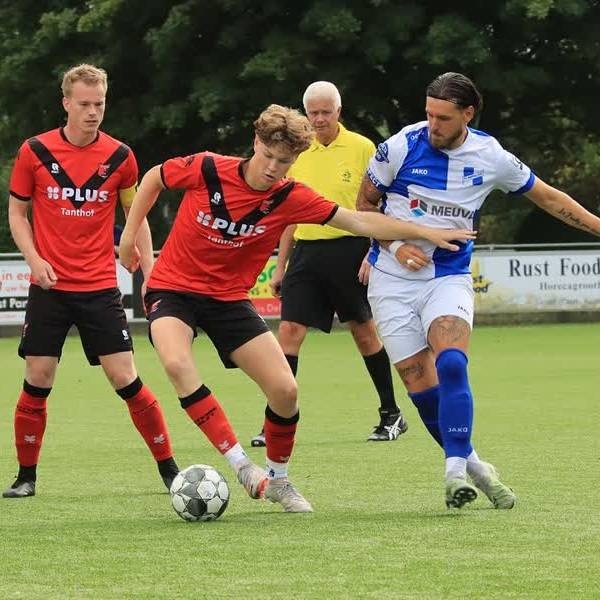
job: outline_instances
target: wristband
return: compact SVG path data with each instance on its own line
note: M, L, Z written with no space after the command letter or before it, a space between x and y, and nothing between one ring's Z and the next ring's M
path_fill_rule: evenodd
M392 241L388 247L388 251L391 253L395 256L397 251L404 243L403 241Z

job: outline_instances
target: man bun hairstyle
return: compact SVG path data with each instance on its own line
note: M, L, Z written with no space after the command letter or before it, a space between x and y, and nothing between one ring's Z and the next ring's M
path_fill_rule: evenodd
M314 133L308 119L297 110L271 103L259 116L254 122L255 132L261 142L268 146L283 144L294 154L298 154L308 149L313 139Z
M426 96L451 102L464 109L469 106L473 106L477 115L483 108L483 98L472 80L463 74L452 72L447 72L436 77L428 86L426 90Z

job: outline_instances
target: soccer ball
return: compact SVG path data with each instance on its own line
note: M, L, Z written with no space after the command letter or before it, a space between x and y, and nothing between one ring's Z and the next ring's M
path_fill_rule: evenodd
M221 473L211 466L202 464L197 464L188 467L179 473L173 481L170 490L172 505L176 513L183 519L187 521L209 521L217 519L225 510L228 504L230 494L227 482Z

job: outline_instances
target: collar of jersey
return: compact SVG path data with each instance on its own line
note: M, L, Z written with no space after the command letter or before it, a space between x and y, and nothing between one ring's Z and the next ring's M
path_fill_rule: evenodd
M315 151L319 149L325 150L334 147L342 147L347 145L346 136L347 138L347 130L340 121L338 123L339 127L339 131L336 137L331 143L326 146L322 144L318 141L316 137L313 140L309 149L311 151Z
M95 138L89 143L84 146L78 146L69 141L67 137L64 132L64 127L60 126L59 131L60 135L63 141L70 145L71 147L79 149L84 149L96 143L100 137L100 131L98 130Z

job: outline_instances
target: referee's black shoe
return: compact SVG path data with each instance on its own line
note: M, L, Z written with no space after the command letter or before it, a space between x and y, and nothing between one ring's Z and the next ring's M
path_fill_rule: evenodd
M266 447L266 441L264 432L264 428L263 428L260 433L255 436L251 439L251 446L254 447Z
M30 497L35 495L35 481L18 479L18 477L13 484L7 489L3 492L2 496L5 498L17 498Z
M395 440L408 429L408 425L402 414L399 410L395 412L379 408L380 418L380 423L376 426L374 428L373 432L368 436L367 441L391 441Z

